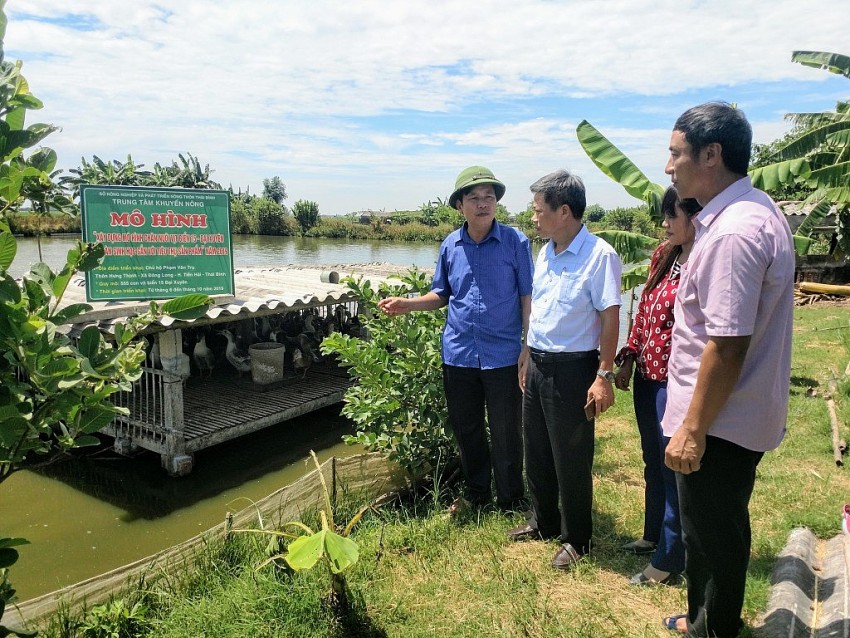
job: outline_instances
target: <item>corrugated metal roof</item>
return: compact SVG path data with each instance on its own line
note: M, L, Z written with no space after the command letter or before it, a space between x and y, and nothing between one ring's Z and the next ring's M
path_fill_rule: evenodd
M344 283L330 283L342 279L349 275L362 275L375 285L390 278L391 274L407 270L402 267L386 264L368 264L335 267L331 270L301 267L293 265L259 269L236 269L234 273L236 296L215 297L216 302L203 317L192 321L177 321L168 316L151 325L147 332L156 332L170 327L189 324L204 325L316 306L352 301L355 297ZM77 332L86 326L95 323L104 331L111 332L116 321L122 321L131 316L149 310L149 302L139 301L87 302L85 296L85 281L83 275L76 275L71 281L59 308L78 303L86 303L93 308L74 322L73 332Z
M808 204L804 206L801 201L780 201L776 202L779 209L787 216L806 216L811 212L814 207L814 204ZM829 216L834 216L837 212L837 205L830 206Z

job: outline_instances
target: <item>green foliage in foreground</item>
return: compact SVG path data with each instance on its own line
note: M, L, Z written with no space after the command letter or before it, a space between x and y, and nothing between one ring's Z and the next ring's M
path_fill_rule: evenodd
M314 570L296 573L284 570L255 572L251 567L266 556L264 539L243 535L212 543L196 557L196 570L173 570L155 584L142 582L127 595L125 608L142 601L154 630L137 635L164 638L231 638L391 636L395 638L514 636L598 638L637 636L662 638L670 635L659 623L663 616L684 611L686 600L684 588L636 588L627 584L628 576L642 569L646 560L619 552L619 545L641 533L643 505L642 463L630 394L618 393L616 405L597 422L597 450L594 468L594 551L590 558L568 574L548 567L556 546L545 542L509 543L504 532L523 520L493 511L471 510L453 519L445 509L456 494L439 488L387 504L364 518L352 536L360 548L360 561L347 573L351 607L342 617L326 604L327 575ZM767 454L760 465L752 505L753 548L748 577L743 638L752 638L767 603L771 570L793 527L806 526L825 539L840 533L840 509L850 491L849 472L833 463L828 412L822 395L833 372L843 371L850 353L844 346L848 329L846 308L824 306L797 308L788 435L778 450ZM69 638L75 621L66 614L45 631L46 638ZM850 398L838 397L839 420L850 421ZM352 514L361 503L342 494L338 506ZM305 521L315 525L315 514Z
M68 253L67 264L56 274L45 263L34 264L19 284L8 273L16 253L16 241L5 224L0 221L0 351L4 354L0 358L0 485L13 472L24 467L50 462L70 449L99 443L93 435L126 410L114 406L109 399L114 393L131 390L131 384L141 376L141 365L145 355L141 340L135 339L140 331L166 314L179 318L193 318L204 314L212 301L207 295L188 295L161 305L152 301L149 312L114 325L114 342L106 341L95 323L85 327L75 341L62 328L72 324L92 308L86 304L61 305L62 300L73 275L79 271L88 271L99 265L104 253L102 245L78 242Z

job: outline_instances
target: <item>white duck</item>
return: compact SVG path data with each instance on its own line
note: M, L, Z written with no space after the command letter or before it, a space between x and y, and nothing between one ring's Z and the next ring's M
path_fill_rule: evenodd
M240 375L246 372L250 372L250 355L244 352L238 350L236 344L234 336L229 330L223 329L221 333L227 339L226 358L237 371Z
M204 377L205 372L207 377L211 377L215 362L215 356L212 350L207 346L206 342L205 333L199 333L198 338L193 350L193 358L198 369L200 377Z

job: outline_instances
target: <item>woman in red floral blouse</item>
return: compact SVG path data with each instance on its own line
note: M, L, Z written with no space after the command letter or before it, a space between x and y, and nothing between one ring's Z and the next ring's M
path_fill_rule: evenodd
M682 542L675 473L664 465L664 452L667 442L662 433L660 422L664 412L674 304L679 281L680 268L691 252L695 235L692 217L702 209L694 199L679 200L675 188L669 187L662 201L663 224L668 238L652 255L648 280L644 288L627 345L620 350L615 361L620 366L615 378L616 388L628 390L635 361L638 367L634 370L634 406L641 442L644 465L645 489L644 537L623 546L624 550L640 554L653 554L645 570L630 578L633 585L678 584L685 565L684 546Z

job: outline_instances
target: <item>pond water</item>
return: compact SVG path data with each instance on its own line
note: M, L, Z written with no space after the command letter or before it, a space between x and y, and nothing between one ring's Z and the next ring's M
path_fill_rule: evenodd
M440 246L435 243L381 241L237 235L232 239L234 267L263 267L287 264L343 264L385 262L406 266L431 268L435 265ZM56 271L64 265L68 251L77 237L58 235L41 238L42 260ZM31 264L40 261L37 241L33 238L18 238L18 252L10 270L12 275L18 277L28 270Z
M339 443L341 435L350 431L350 423L339 415L339 408L322 410L198 453L192 474L178 479L169 478L159 466L159 456L144 452L131 460L108 453L66 462L41 472L18 472L0 486L0 536L25 537L32 543L19 549L22 556L11 572L20 600L32 598L132 562L178 543L223 521L227 512L241 509L292 481L310 469L307 461L310 449L315 449L322 460L332 455L345 456L362 450ZM404 266L434 267L439 248L438 244L275 237L235 236L233 242L235 267L258 267L291 264L330 264L387 262ZM61 268L74 237L42 237L43 260L55 270ZM18 276L39 260L36 240L20 237L12 274ZM621 321L625 327L625 307Z

